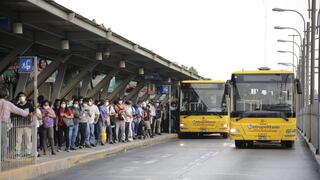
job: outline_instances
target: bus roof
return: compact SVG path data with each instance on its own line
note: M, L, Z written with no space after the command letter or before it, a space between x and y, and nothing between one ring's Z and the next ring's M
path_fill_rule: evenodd
M205 84L209 84L213 83L220 84L224 84L225 82L226 81L218 80L183 80L185 81L181 81L181 83L192 83Z
M236 71L231 74L293 74L293 72L292 71L282 70L255 70L251 71Z

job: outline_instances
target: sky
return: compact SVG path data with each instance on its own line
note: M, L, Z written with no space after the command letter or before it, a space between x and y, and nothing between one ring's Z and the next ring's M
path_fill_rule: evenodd
M278 62L293 62L292 54L287 53L283 54L277 53L278 50L292 51L292 43L280 43L276 41L279 39L292 40L288 35L297 34L291 30L275 30L273 26L279 26L294 27L303 33L303 21L298 15L292 12L273 12L271 9L276 7L296 10L300 12L307 18L308 0L230 0L226 1L220 0L89 0L54 0L58 3L89 19L95 19L98 24L103 23L106 28L111 28L112 31L154 52L167 59L189 67L192 66L196 68L201 76L213 79L225 80L229 79L232 72L239 70L255 70L259 67L266 66L272 69L292 69L292 67L288 67L277 65ZM299 55L297 47L295 53ZM294 41L300 41L298 37Z

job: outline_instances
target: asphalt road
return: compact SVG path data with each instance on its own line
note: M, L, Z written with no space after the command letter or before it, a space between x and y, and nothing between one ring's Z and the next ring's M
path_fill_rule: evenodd
M179 140L142 149L138 149L97 161L45 176L37 179L57 179L80 180L93 180L97 179L120 180L163 180L170 179L193 180L218 180L222 179L239 180L255 180L259 179L274 180L279 179L283 180L287 179L294 180L320 180L320 174L319 167L315 160L303 141L299 139L292 149L284 149L277 145L269 145L265 146L258 144L252 149L235 149L234 145L231 141L217 137L211 137L203 139L193 139Z

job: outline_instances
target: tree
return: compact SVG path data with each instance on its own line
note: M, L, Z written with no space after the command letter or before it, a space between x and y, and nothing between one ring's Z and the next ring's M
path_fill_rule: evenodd
M197 69L195 69L192 65L190 68L189 66L189 71L196 75L198 75L198 73Z

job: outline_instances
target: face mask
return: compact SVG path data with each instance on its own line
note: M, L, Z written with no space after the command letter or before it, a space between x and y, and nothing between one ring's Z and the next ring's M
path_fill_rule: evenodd
M65 108L66 106L66 104L61 104L61 108Z
M90 106L93 104L90 100L88 103L89 107Z
M109 104L109 102L106 102L105 105L108 106Z
M73 106L74 108L78 108L80 106L78 104L74 104Z
M119 104L122 104L124 102L120 101L119 100Z
M25 96L21 96L20 98L19 96L19 101L21 102L25 102L26 98Z
M47 109L49 108L49 105L44 105L44 108Z

